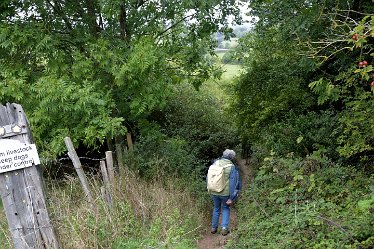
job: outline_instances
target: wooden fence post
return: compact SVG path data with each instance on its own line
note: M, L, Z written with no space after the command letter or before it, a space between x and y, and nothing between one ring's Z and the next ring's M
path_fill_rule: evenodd
M133 143L131 133L127 133L127 142L129 151L132 152L133 150Z
M64 140L68 150L68 155L72 161L77 173L81 183L86 196L87 201L90 205L91 210L96 214L97 214L93 199L91 193L89 189L89 186L84 172L82 168L81 163L74 148L73 144L70 138L71 137L65 137Z
M104 200L111 209L112 205L112 199L111 184L109 179L108 172L105 161L103 160L100 161L100 165L103 181L103 186L104 184L102 191L103 198Z
M20 145L29 145L25 149L34 147L28 120L21 105L8 103L6 106L0 105L0 131L1 149L6 151L9 147L9 151L1 152L1 156L4 160L8 160L9 165L1 165L2 170L13 166L11 171L4 172L0 174L0 192L9 228L14 244L14 249L35 248L33 249L59 248L59 243L50 220L45 199L45 191L42 176L40 172L40 166L36 165L34 159L31 161L27 159L28 155L27 153L20 154L21 149L10 151L15 144ZM23 157L22 161L17 157ZM31 166L24 166L29 163ZM14 167L18 169L13 170Z
M113 188L115 183L114 170L113 155L112 151L106 151L105 156L106 154L106 166L108 174L108 177L111 188Z

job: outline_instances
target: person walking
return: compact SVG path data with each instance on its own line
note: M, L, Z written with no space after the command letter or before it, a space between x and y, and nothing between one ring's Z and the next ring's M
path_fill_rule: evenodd
M233 150L226 149L223 153L221 158L217 159L209 168L207 178L207 187L208 191L212 196L214 204L212 216L211 233L213 234L217 233L220 214L222 209L221 230L221 234L225 236L230 233L229 227L230 219L230 208L234 202L237 198L242 186L239 171L237 167L234 162L236 154Z

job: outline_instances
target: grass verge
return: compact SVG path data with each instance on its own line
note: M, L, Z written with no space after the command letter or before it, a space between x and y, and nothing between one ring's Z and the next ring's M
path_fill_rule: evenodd
M102 182L96 175L88 177L97 210L96 214L91 211L84 195L77 177L66 176L62 182L48 183L48 201L53 224L59 239L61 248L135 248L196 248L196 242L204 226L204 212L201 211L204 204L197 201L190 191L184 191L174 184L177 179L167 180L162 183L157 181L150 183L139 178L130 171L126 170L121 176L117 177L113 191L113 204L111 209L103 199L101 194ZM6 219L2 211L0 222L0 241L3 248L12 248L12 242L8 231Z

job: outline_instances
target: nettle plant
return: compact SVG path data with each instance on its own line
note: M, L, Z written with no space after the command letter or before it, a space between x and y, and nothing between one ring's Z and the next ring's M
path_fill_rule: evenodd
M334 106L338 111L338 121L341 132L338 138L338 145L337 150L340 155L345 158L354 158L366 161L369 159L368 155L373 152L374 136L374 119L372 118L374 114L374 74L373 70L374 58L374 16L365 16L361 21L356 22L352 19L347 19L340 22L336 21L328 38L315 44L319 44L314 51L316 56L321 59L321 68L327 72L320 79L309 84L309 86L318 97L318 104L322 105L329 104ZM350 23L345 20L351 20Z

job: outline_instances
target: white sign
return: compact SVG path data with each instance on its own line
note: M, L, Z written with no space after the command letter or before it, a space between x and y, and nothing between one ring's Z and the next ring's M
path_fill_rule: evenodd
M40 164L40 161L35 144L24 144L18 141L16 142L4 139L0 144L0 173L11 171L32 166L33 164L36 165Z

